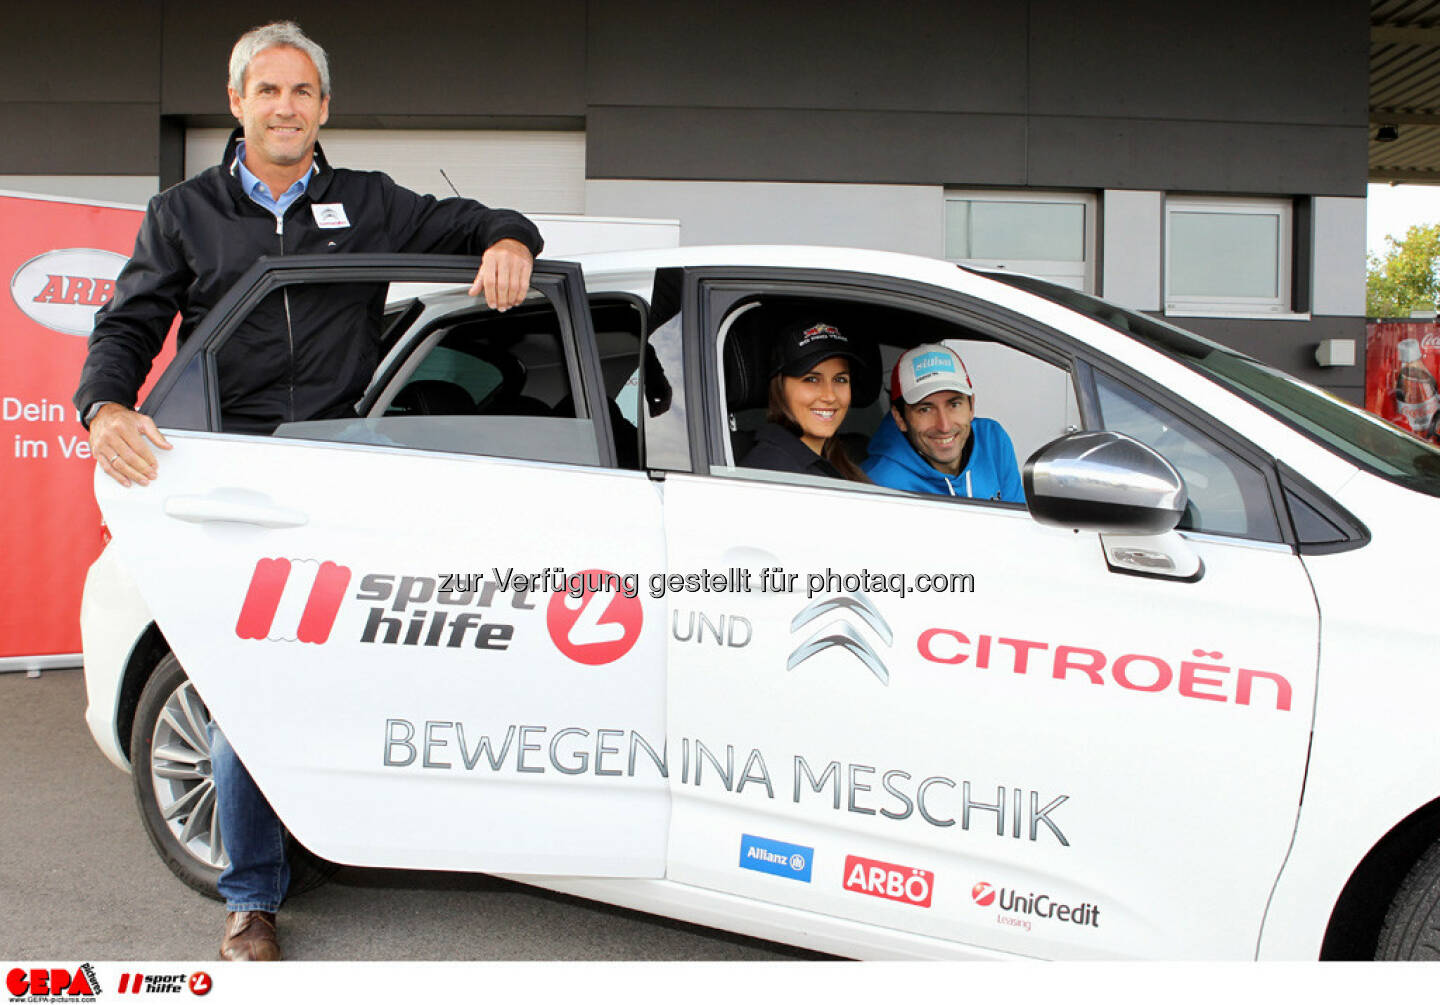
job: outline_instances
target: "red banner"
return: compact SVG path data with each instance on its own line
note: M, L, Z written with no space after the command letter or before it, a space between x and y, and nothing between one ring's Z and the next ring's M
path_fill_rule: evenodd
M0 555L4 556L5 574L0 580L0 659L80 653L79 606L86 570L101 549L101 518L93 494L94 465L88 449L88 437L70 401L78 382L94 312L113 295L114 281L132 249L143 212L125 207L6 195L0 197L0 275L9 276L9 294L0 310L0 481L6 502L0 513ZM169 345L151 373L152 384L174 353Z
M1366 358L1366 409L1424 440L1440 443L1440 341L1440 325L1430 319L1401 321L1372 322L1367 325Z

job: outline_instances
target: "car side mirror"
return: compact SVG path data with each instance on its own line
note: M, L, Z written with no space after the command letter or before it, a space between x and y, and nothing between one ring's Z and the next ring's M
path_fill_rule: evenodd
M1159 535L1175 528L1186 509L1187 492L1183 479L1173 465L1149 446L1125 434L1102 430L1065 435L1041 447L1026 460L1023 470L1023 485L1031 517L1043 524L1073 529L1132 535Z

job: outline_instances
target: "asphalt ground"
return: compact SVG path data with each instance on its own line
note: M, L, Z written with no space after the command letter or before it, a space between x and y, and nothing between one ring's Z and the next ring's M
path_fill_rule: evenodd
M52 669L33 679L22 673L0 673L0 960L210 960L216 958L224 919L223 906L194 892L175 879L154 852L137 814L129 776L109 763L95 745L83 721L85 698L81 671ZM326 885L295 898L280 913L280 932L286 957L293 960L462 961L767 961L825 959L817 954L581 900L482 875L343 868Z

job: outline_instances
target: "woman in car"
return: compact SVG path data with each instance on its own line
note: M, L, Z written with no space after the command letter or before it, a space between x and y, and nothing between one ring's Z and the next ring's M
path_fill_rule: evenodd
M792 323L782 328L772 355L767 421L757 432L755 444L739 462L742 466L868 482L868 478L848 456L836 435L850 407L852 371L868 365L858 346L834 325L815 319Z

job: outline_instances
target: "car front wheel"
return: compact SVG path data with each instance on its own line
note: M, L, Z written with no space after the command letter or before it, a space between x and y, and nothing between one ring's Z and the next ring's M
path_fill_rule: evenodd
M1418 861L1403 881L1387 914L1378 941L1376 958L1384 960L1440 960L1440 842L1436 842Z
M141 693L135 714L130 749L133 785L141 818L150 839L163 861L182 882L211 898L220 899L215 883L228 862L215 811L215 791L210 759L209 712L174 655L168 652L156 665ZM290 896L323 884L338 866L318 858L291 837L286 841L291 871Z

